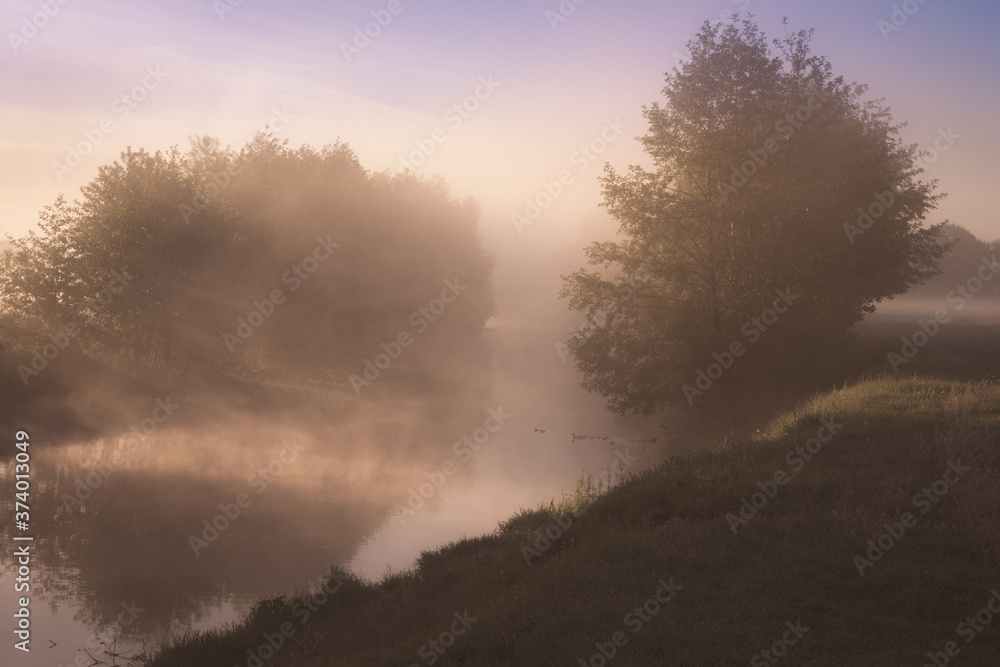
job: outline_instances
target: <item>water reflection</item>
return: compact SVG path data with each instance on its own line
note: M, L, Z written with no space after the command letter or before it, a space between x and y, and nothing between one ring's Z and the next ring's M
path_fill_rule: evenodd
M64 623L67 610L73 610L73 622L99 635L108 627L119 627L124 603L143 610L122 630L127 636L146 635L158 641L168 640L173 633L233 619L254 600L308 586L334 564L348 562L361 544L386 521L403 488L447 456L457 435L482 422L486 410L475 391L458 395L358 402L349 418L331 423L305 412L276 421L242 414L221 416L211 434L168 425L130 449L117 437L60 445L32 442L31 534L35 537L32 571L33 648L45 649L44 628ZM55 640L59 646L44 654L47 665L57 653L69 665L79 647ZM14 461L0 463L0 486L13 489ZM5 550L3 569L9 580L14 564ZM8 582L2 595L13 610L14 594ZM1 540L10 545L11 526L4 525ZM12 510L13 498L4 493L4 510Z
M600 440L574 441L571 432L616 434L622 426L603 410L603 401L579 390L575 373L553 350L559 336L511 331L487 338L490 352L442 371L435 393L422 382L404 397L373 392L337 414L314 406L263 415L220 410L200 429L181 419L169 421L134 448L114 436L85 442L32 442L32 533L36 539L32 574L33 654L16 664L69 665L86 649L95 659L115 662L97 643L121 635L115 650L122 653L170 640L191 630L216 628L241 616L256 600L310 587L334 564L345 564L366 577L377 578L389 564L395 571L409 566L420 550L489 530L520 507L531 507L573 488L580 474L604 469L623 445ZM407 504L408 493L449 461L456 463L443 488L426 499L417 513L400 523L399 508ZM500 409L512 417L468 460L455 452L454 444L482 428ZM7 581L0 594L3 615L13 612L15 599ZM0 485L10 489L15 469L11 460L0 464ZM140 610L126 626L119 623L128 606ZM11 643L0 646L0 663L7 664ZM10 550L3 553L3 571L11 573ZM221 527L217 536L206 530L205 521ZM5 525L0 539L9 544L11 526ZM14 500L4 493L4 509Z

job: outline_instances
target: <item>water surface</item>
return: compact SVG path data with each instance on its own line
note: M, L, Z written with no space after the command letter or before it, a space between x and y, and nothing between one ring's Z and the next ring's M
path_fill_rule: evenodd
M32 654L27 662L6 639L0 654L30 665L126 664L126 657L196 630L215 628L240 618L257 600L313 587L334 563L371 579L410 567L420 551L491 530L510 514L573 491L581 475L610 470L619 478L622 458L638 457L632 472L663 458L664 442L641 441L658 435L656 421L622 422L605 411L603 401L580 390L577 375L556 349L563 335L495 321L486 335L484 360L453 388L403 397L360 398L343 414L291 414L278 418L220 410L217 422L197 430L169 420L142 442L116 435L84 442L32 442L31 534L36 538L32 568ZM0 602L8 619L15 606L10 550L4 550ZM13 464L0 464L3 489L12 487ZM10 544L11 525L4 525L3 543Z

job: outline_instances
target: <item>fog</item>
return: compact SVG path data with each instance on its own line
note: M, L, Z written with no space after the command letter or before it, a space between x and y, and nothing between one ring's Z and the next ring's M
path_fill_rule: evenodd
M372 579L410 567L420 552L464 536L488 532L509 515L573 491L579 478L590 473L610 483L662 459L667 450L657 421L623 421L605 411L602 400L581 390L571 364L557 353L567 318L538 319L536 314L523 320L498 316L489 322L479 345L480 362L459 364L440 351L452 384L429 392L365 395L343 406L266 404L240 409L218 392L187 391L170 417L149 434L136 439L129 431L149 415L156 402L109 392L110 386L82 382L69 401L79 414L91 415L87 430L107 433L98 437L52 437L33 459L37 500L32 509L40 559L34 566L45 608L35 607L36 623L53 628L65 623L61 616L71 609L76 624L64 627L59 649L67 663L93 634L112 632L122 600L135 600L145 610L118 649L138 650L142 642L171 642L191 629L208 629L235 620L258 600L313 586L330 566L339 564ZM479 446L477 438L493 413L508 419ZM94 421L91 405L103 405L107 422ZM3 486L12 485L13 465L3 466ZM241 493L250 499L233 517ZM624 470L616 453L627 454L630 465Z
M894 6L741 0L613 3L401 4L400 12L317 3L45 3L11 2L0 137L0 431L29 434L34 628L45 664L70 664L85 653L106 661L237 622L256 602L314 588L334 566L372 580L414 567L421 554L466 537L489 534L512 516L586 490L604 492L670 458L747 442L778 415L820 392L863 378L924 373L964 379L990 376L1000 318L994 157L1000 149L994 6L970 10L924 3L899 31L883 28ZM14 513L24 450L0 450L1 507ZM13 619L17 562L8 549L0 553L0 613ZM746 58L698 58L723 43ZM129 602L144 610L125 628L116 620ZM28 527L2 523L5 544ZM21 655L4 642L0 663Z
M689 438L673 449L659 418L627 418L609 413L602 398L584 390L564 343L579 320L558 298L562 275L580 266L585 234L612 229L607 219L594 217L564 244L496 240L479 233L464 204L439 198L433 188L408 196L405 181L387 189L377 178L314 195L306 183L278 176L269 205L242 203L239 176L215 206L199 211L198 228L180 227L157 238L145 232L128 238L128 228L84 226L72 239L81 252L52 269L82 275L111 269L134 278L104 309L86 320L56 304L39 326L29 313L7 319L8 341L24 340L23 347L6 350L8 409L1 415L7 429L27 429L38 444L33 460L38 596L46 603L34 622L61 629L60 654L67 663L79 649L113 636L122 601L134 600L144 611L120 640L128 652L234 621L258 600L313 586L332 565L340 565L370 579L411 567L420 553L464 536L489 532L511 515L575 491L578 481L591 475L606 487L690 446ZM52 322L80 321L81 332L42 367L31 366L32 350L42 350ZM340 245L312 273L286 283L282 277L327 234ZM230 229L227 207L245 208L244 251L210 251ZM287 295L244 342L237 323L276 289ZM446 279L468 289L436 316L432 305ZM376 188L384 214L358 216L350 208L367 206L365 188ZM89 245L123 248L112 263L86 251ZM169 182L135 200L138 205L155 208ZM144 246L184 261L160 265L145 258ZM389 367L367 375L367 362L382 354ZM5 487L14 485L12 458L0 470ZM385 203L407 197L404 217ZM122 336L120 313L129 313L132 333ZM133 344L149 335L157 342L147 348ZM102 196L92 196L88 206L110 205ZM391 348L407 332L414 342ZM228 345L222 331L241 339Z

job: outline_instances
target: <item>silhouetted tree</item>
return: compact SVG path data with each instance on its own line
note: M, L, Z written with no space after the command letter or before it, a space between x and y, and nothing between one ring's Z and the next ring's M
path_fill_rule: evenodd
M380 353L379 345L412 328L408 317L440 295L447 279L468 287L428 337L463 337L480 330L493 311L492 260L484 253L477 228L479 213L473 201L454 201L443 181L367 172L346 144L294 149L263 133L238 151L221 147L216 139L195 138L188 153L127 150L82 190L82 200L71 205L61 198L42 215L41 231L13 241L0 258L0 336L25 355L39 348L71 322L82 331L74 343L86 354L118 366L184 373L206 368L246 373L279 365L357 370L365 357ZM114 294L99 295L118 278ZM277 290L280 303L270 301Z
M641 143L655 165L652 172L634 165L625 175L606 167L603 204L620 224L622 241L592 244L588 250L589 261L603 270L580 270L565 278L563 295L588 321L568 342L587 389L604 394L615 411L649 413L670 405L724 404L734 410L741 389L767 387L771 379L805 373L827 355L879 300L902 292L931 275L942 250L934 242L939 228L922 229L921 223L938 199L933 183L918 182L917 147L903 145L888 111L879 102L862 100L866 87L835 77L827 58L810 53L810 30L774 41L776 56L752 20L705 26L688 46L692 57L666 75L665 102L643 109L650 126Z

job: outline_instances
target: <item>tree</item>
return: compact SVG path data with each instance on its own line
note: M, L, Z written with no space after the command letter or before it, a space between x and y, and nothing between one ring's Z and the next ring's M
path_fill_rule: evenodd
M949 293L953 293L957 286L964 285L971 279L978 279L984 262L994 261L1000 242L989 243L981 240L963 227L949 223L942 227L938 242L947 248L939 266L940 274L923 284L909 291L906 297L920 297L939 300L942 307L947 307L946 301ZM981 291L976 292L977 298L1000 298L1000 280L991 279L983 282Z
M251 375L265 368L351 372L412 326L410 315L442 293L444 281L456 281L465 293L426 337L444 345L472 341L493 313L492 261L484 252L478 230L479 211L472 201L455 201L442 180L368 172L346 144L293 149L264 132L236 152L209 138L194 138L189 152L126 150L115 163L103 166L71 206L62 197L43 213L39 234L31 233L0 254L0 343L26 359L68 325L86 332L74 339L73 349L124 370L171 372L186 377L206 369ZM419 367L421 351L411 350L397 368ZM109 292L109 281L123 275L128 287Z
M940 197L933 182L919 182L919 148L901 143L899 129L880 100L864 101L867 88L834 76L829 61L810 52L811 29L772 41L777 53L752 20L706 25L689 44L690 58L666 75L665 104L643 107L650 131L640 139L655 168L633 166L624 175L607 166L602 180L605 209L620 223L621 241L591 244L586 253L595 270L582 269L566 277L562 294L572 309L585 311L587 323L567 341L587 389L606 395L612 410L647 414L672 405L724 406L732 415L738 408L740 392L774 386L777 378L799 377L817 367L876 303L930 277L942 250L935 242L939 227L922 228L922 221Z

